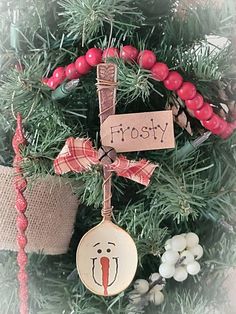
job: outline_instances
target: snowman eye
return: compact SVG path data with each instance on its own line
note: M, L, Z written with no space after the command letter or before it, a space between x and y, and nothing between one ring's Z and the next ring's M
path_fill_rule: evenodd
M98 254L101 254L102 252L101 248L100 250L99 248L97 251Z
M111 251L111 249L109 247L107 250L107 253L110 253Z

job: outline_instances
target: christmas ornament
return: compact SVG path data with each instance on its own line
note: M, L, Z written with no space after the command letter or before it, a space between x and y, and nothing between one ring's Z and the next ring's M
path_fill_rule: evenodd
M195 260L199 260L203 254L203 250L199 243L199 239L198 235L192 232L188 233L174 236L170 239L166 241L165 247L166 251L162 256L162 262L159 268L160 275L164 278L169 278L173 277L176 281L181 282L187 279L189 273L191 275L196 275L200 270L200 264Z
M20 304L19 306L20 314L26 314L29 312L28 307L28 276L26 271L26 267L28 260L25 249L27 242L27 238L25 233L28 225L28 221L26 215L25 217L25 212L27 208L27 202L23 194L27 186L27 182L22 174L21 162L24 160L21 154L21 150L26 144L26 140L23 133L22 122L22 117L18 112L17 119L17 125L15 133L13 139L12 144L15 155L13 164L15 171L14 184L16 192L16 200L15 207L18 214L16 223L18 232L17 235L17 241L19 249L17 257L17 260L19 268L18 276L19 286L19 294Z
M152 51L148 50L144 50L140 52L137 58L137 61L141 68L147 69L148 70L152 68L156 62L156 57L154 53Z
M78 272L82 281L87 288L98 295L109 296L117 294L128 287L135 274L137 265L137 251L134 243L129 234L116 225L111 221L112 211L111 200L112 196L111 191L111 172L114 171L119 175L133 180L145 185L148 185L150 178L156 166L144 160L136 162L130 161L123 156L117 157L113 147L102 147L98 152L93 148L91 142L87 139L79 139L69 138L61 152L54 162L54 166L56 174L62 174L71 171L79 172L88 170L93 165L99 165L103 167L104 175L102 222L86 233L79 243L76 256ZM115 113L115 101L116 89L117 69L114 64L100 64L97 68L99 100L100 110L100 120L102 124L110 115Z
M211 121L207 123L206 121L210 120L213 114L213 110L209 104L205 102L203 96L197 92L196 87L191 82L183 82L182 76L176 71L169 71L168 66L164 63L160 62L156 62L156 56L151 50L144 50L138 53L138 50L134 47L130 45L127 45L120 48L120 54L118 48L111 47L106 49L102 52L102 50L98 48L92 48L88 50L85 56L78 57L75 62L75 67L78 73L82 75L86 74L103 59L105 60L105 55L112 57L119 57L125 61L137 61L141 68L147 69L151 72L150 77L156 80L163 81L165 87L171 91L175 91L180 98L185 101L186 106L192 116L194 113L194 117L200 120L202 124L206 129L210 130L212 134L219 135L221 138L226 139L231 136L235 128L234 121L229 123L221 118L219 121L219 127L214 127L217 123L215 118ZM55 79L53 81L50 77L46 85L52 89L56 89L65 79L63 72L64 68L59 66L53 73ZM183 110L181 112L173 113L175 117L175 122L192 134L190 124ZM236 118L236 114L234 114L235 109L232 109L232 116L234 120Z

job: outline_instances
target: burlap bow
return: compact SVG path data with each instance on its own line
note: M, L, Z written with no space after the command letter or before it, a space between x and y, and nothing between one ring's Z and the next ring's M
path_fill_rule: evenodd
M88 170L90 170L92 165L100 164L98 153L93 147L91 141L88 139L75 138L71 137L66 140L65 145L62 150L59 154L54 161L54 168L56 174L63 174L71 171L76 172L82 172ZM108 171L114 171L119 176L127 178L144 185L147 186L154 171L157 166L144 159L137 161L131 161L123 156L119 156L113 163L105 166Z

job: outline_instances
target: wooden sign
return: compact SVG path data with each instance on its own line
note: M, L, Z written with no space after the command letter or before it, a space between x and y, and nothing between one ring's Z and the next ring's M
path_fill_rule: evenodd
M102 145L113 147L118 152L127 152L159 149L174 148L175 144L173 121L173 115L171 110L164 111L148 112L127 114L111 115L101 124L101 139Z
M138 259L136 246L130 235L122 229L110 221L104 219L101 223L86 233L79 244L76 257L77 268L80 278L85 286L91 291L96 294L104 296L110 296L118 294L128 287L130 283L133 279L136 271Z

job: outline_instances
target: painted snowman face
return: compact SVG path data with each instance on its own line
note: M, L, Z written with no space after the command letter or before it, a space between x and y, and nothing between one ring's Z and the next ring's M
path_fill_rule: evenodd
M137 252L135 244L129 234L119 227L109 221L104 220L97 226L86 233L80 242L77 250L77 254L76 258L77 262L77 269L81 279L85 286L94 293L99 295L108 296L114 295L119 293L128 287L132 280L135 274L137 266Z

